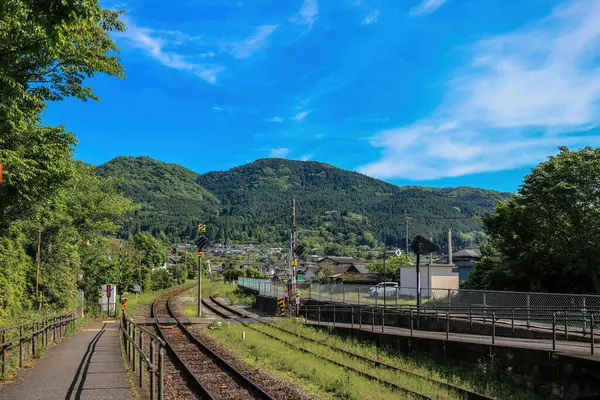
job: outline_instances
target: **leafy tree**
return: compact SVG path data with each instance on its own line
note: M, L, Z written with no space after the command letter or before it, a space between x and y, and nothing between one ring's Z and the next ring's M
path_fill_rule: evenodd
M134 248L143 254L142 263L143 264L151 268L156 268L162 265L165 259L167 252L165 245L163 244L157 239L147 232L141 232L132 236L131 241Z
M571 151L561 146L560 153L537 166L526 178L516 197L509 201L498 204L494 213L484 218L486 232L497 257L489 257L476 265L475 271L464 286L470 288L504 289L576 293L596 293L600 291L600 204L600 149L585 148L578 151Z
M410 265L411 261L404 253L399 257L393 256L388 258L386 261L386 267L387 275L383 278L386 280L396 281L399 279L400 271L400 267L403 265ZM366 268L373 273L380 273L383 277L384 270L383 259L378 259L366 264Z

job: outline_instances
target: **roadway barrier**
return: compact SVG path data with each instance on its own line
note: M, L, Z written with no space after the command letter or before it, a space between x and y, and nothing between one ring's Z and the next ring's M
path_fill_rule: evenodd
M5 376L12 369L16 368L16 361L18 358L18 368L22 368L26 360L34 358L40 351L51 343L56 343L63 338L74 329L74 323L77 318L74 313L69 313L42 318L39 320L2 328L0 330L0 375Z
M122 340L122 344L128 361L131 365L134 376L137 372L138 387L143 388L147 383L149 391L149 400L163 400L164 396L164 374L165 342L158 336L141 325L137 324L123 312L120 325Z

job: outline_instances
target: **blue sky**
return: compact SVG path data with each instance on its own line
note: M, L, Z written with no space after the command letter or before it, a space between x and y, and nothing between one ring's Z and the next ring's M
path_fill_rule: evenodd
M120 155L145 155L168 162L175 162L198 172L222 170L266 157L321 161L399 184L438 186L468 185L514 192L530 168L565 144L573 149L588 145L600 147L600 46L600 1L504 0L214 0L130 1L126 3L102 2L105 7L126 9L127 32L113 35L121 50L121 59L126 68L127 80L98 76L90 82L102 101L84 103L72 100L51 104L45 115L46 123L66 125L79 139L75 157L97 165Z

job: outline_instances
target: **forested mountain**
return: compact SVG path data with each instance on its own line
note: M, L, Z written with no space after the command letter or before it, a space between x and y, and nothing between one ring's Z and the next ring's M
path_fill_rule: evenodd
M453 228L457 247L474 245L481 241L481 224L477 217L492 209L498 200L508 199L509 194L467 187L441 189L412 186L401 187L323 163L280 159L262 159L224 172L212 172L200 175L176 165L167 164L144 157L119 157L97 168L99 174L122 178L122 190L144 206L140 213L140 225L134 217L126 227L126 231L149 230L155 234L165 233L168 237L189 236L193 240L195 224L201 220L209 225L208 234L213 241L239 240L260 243L286 242L289 232L291 198L296 198L300 239L314 251L336 254L367 250L383 242L404 247L405 229L405 215L409 215L409 237L419 234L431 237L444 247L447 228Z
M134 230L149 231L157 236L162 231L168 236L175 236L184 233L187 226L193 226L199 221L204 221L213 218L219 214L221 208L219 200L197 183L198 174L176 164L169 164L146 157L118 157L97 168L97 174L103 177L115 177L121 180L120 189L143 207L132 217L132 221L128 225Z

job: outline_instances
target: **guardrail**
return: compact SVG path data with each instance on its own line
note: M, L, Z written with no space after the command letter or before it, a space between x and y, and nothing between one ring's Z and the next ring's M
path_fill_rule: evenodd
M11 368L11 363L18 358L18 367L22 368L25 361L34 358L42 347L46 347L51 343L57 343L60 339L64 338L66 334L74 329L74 322L76 318L74 313L70 313L60 315L45 317L39 320L2 328L0 330L0 375L5 377Z
M137 324L130 318L123 314L120 325L123 346L129 363L131 364L133 373L138 375L138 385L141 389L147 380L149 387L149 400L163 400L164 396L164 368L165 348L166 344L162 339L152 332L142 326ZM147 375L144 371L143 364L145 364ZM146 374L148 379L143 379ZM147 343L148 349L144 348Z
M415 308L409 308L392 309L381 307L363 307L326 305L328 306L303 306L300 311L306 320L316 321L318 325L334 326L344 323L348 325L353 329L356 325L360 330L370 325L372 333L378 328L385 334L385 328L398 328L397 324L391 324L390 319L401 317L409 318L408 328L412 337L415 331L433 332L429 330L419 329L418 323L420 316ZM562 313L545 309L539 309L535 311L537 318L549 321L548 328L551 333L551 344L548 342L548 350L557 351L557 342L562 334L563 342L568 340L568 332L567 327L569 323L577 322L589 327L589 331L583 332L583 338L589 338L581 341L580 351L585 352L584 346L589 343L589 354L594 356L596 336L595 330L600 318L600 310L586 311L585 312L577 310L575 314ZM486 319L491 325L490 345L495 345L498 337L507 335L497 335L497 327L501 325L507 326L506 321L512 321L513 333L514 329L515 314L514 310L495 308ZM441 310L437 309L434 316L439 319L443 319L445 326L445 339L449 341L451 333L460 334L465 332L461 330L457 332L452 330L451 322L454 317L467 318L471 323L481 315L470 314L454 315L449 309ZM571 349L575 349L573 342L569 342ZM433 310L426 310L425 313L433 314ZM536 343L545 343L543 340Z

